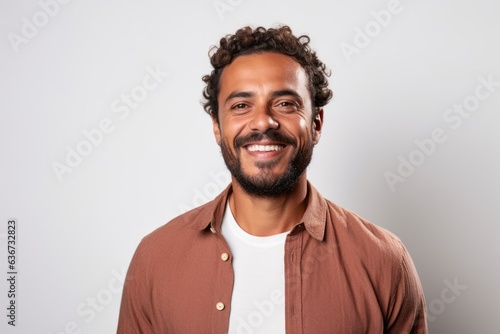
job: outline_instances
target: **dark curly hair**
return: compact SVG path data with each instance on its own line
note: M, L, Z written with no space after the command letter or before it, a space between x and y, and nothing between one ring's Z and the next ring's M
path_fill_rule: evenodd
M211 46L209 53L210 61L214 69L210 75L205 75L201 78L206 84L203 93L203 107L208 114L218 120L218 96L220 85L220 77L224 68L232 62L237 56L265 52L277 52L292 57L303 67L309 78L309 89L314 111L327 104L332 97L332 92L328 87L328 79L330 72L325 65L320 61L315 53L309 46L310 39L306 34L298 37L293 35L290 27L284 26L267 29L263 27L252 28L248 26L240 29L233 35L228 35L220 40L220 46Z

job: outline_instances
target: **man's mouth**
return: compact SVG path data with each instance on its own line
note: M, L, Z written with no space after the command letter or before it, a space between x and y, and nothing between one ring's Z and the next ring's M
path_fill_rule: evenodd
M250 145L246 147L247 150L251 152L264 152L279 151L285 147L284 145Z

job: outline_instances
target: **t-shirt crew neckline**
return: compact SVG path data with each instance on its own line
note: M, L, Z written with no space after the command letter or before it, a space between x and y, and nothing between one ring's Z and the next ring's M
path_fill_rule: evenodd
M222 226L223 229L227 229L227 231L231 233L241 241L249 245L256 247L275 247L279 245L282 245L287 236L289 231L280 233L275 235L267 236L256 236L249 233L244 230L239 226L234 217L230 207L229 203L227 203L223 221L228 226Z

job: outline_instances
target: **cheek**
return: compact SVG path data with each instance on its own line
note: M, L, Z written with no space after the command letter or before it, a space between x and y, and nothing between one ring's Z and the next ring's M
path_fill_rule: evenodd
M225 141L231 148L234 139L237 134L237 129L235 129L234 124L226 123L221 123L220 132L222 142L223 141Z
M307 125L308 125L306 120L302 118L301 118L299 122L299 126L301 130L307 130Z
M227 120L223 123L221 123L221 131L222 137L231 142L231 144L236 137L244 135L246 133L245 129L245 125L247 124L244 120L238 119L233 119L231 120Z
M310 137L312 134L311 124L305 119L303 118L301 118L298 123L298 127L297 129L299 132L301 137L310 138Z

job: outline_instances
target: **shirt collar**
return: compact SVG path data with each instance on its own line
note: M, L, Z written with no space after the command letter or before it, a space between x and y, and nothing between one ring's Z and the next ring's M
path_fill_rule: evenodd
M307 207L299 224L298 223L290 233L294 233L299 230L304 226L310 235L316 239L322 241L324 237L327 213L327 205L326 201L316 189L308 181L307 186ZM232 191L232 187L230 183L227 188L213 200L201 206L197 211L196 216L190 218L193 228L201 230L209 229L215 233L220 233L222 221L228 197Z

